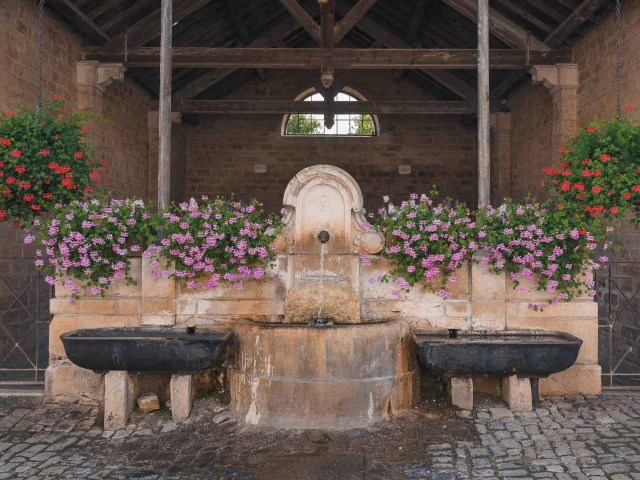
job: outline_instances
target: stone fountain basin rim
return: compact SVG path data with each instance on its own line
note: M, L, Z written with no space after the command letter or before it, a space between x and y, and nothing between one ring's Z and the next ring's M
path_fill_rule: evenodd
M449 338L449 330L438 329L436 330L417 330L412 333L417 343L421 337L431 337L427 341L434 343L474 343L479 344L496 342L495 340L500 339L499 344L521 344L524 340L528 346L537 343L548 345L549 338L561 341L565 344L572 344L582 346L583 340L568 333L548 330L457 330L457 338ZM501 337L514 337L513 339L499 338ZM423 341L428 339L424 338Z
M569 368L576 362L583 340L567 333L542 330L501 330L499 331L458 331L458 338L449 338L448 332L440 331L417 332L412 334L421 363L431 370L447 377L483 377L502 378L514 375L525 378L544 378Z
M372 327L392 324L395 322L403 322L403 319L387 319L389 320L363 323L345 323L325 325L304 324L290 323L263 323L251 320L241 321L236 322L237 325L253 326L261 328L289 328L291 329L298 328L320 330L328 330L338 328L359 327L357 328L368 327Z
M116 327L110 328L80 329L65 333L60 336L68 359L77 366L99 373L111 371L126 371L132 373L173 374L186 374L195 373L213 368L222 362L226 348L232 336L231 329L208 331L197 331L192 334L174 328L144 327Z

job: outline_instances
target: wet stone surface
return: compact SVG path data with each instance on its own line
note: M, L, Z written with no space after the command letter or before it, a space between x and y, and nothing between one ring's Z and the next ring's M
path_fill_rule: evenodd
M608 395L593 397L547 398L540 408L530 413L512 414L497 397L476 395L476 406L473 412L457 411L437 403L425 403L406 416L373 428L340 432L314 431L278 431L247 427L237 422L215 398L198 399L190 419L179 424L171 422L169 412L135 413L126 430L104 432L97 423L97 409L83 406L48 406L40 408L18 408L0 403L0 479L28 478L155 479L349 480L354 479L380 480L417 479L448 480L473 478L492 479L640 479L640 396Z

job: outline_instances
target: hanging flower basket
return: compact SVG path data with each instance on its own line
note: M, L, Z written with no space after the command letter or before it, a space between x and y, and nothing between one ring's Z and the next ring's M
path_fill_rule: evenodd
M7 110L0 120L0 221L12 220L15 227L30 225L35 217L48 212L57 204L65 204L81 199L95 188L100 171L104 171L104 162L96 162L90 145L86 141L86 130L80 123L87 115L77 114L62 116L56 113L62 103L58 97L54 97L54 101L37 110L27 109Z

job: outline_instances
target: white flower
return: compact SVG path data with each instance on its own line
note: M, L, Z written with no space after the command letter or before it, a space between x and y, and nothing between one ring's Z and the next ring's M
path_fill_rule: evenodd
M390 199L389 196L385 196L387 195L383 196L383 201L384 203L388 203Z

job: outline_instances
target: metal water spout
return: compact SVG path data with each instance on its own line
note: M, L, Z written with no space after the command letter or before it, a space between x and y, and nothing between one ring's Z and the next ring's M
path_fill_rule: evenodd
M330 238L330 236L329 232L323 230L318 233L318 238L322 244L324 244L328 242Z

